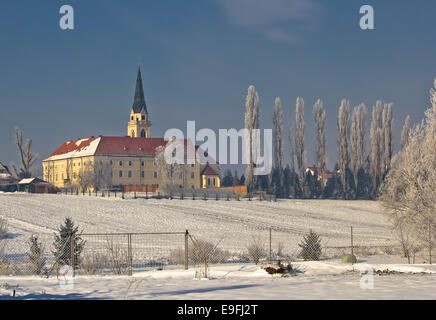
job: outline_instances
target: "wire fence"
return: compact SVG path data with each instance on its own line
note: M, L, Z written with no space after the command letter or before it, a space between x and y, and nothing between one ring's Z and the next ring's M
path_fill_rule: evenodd
M343 229L328 233L305 230L284 230L265 228L242 228L237 234L219 230L199 230L175 232L135 233L103 233L68 235L55 235L44 234L29 237L25 242L22 236L6 234L0 241L0 275L24 275L57 276L64 266L69 266L77 275L127 275L154 270L183 269L194 268L200 277L207 277L208 269L211 265L237 263L247 263L264 264L278 261L289 262L308 260L320 260L324 261L347 258L346 262L367 261L376 256L402 263L407 263L400 243L387 236L383 238L369 235L358 228ZM414 253L413 263L431 263L431 249L424 246Z

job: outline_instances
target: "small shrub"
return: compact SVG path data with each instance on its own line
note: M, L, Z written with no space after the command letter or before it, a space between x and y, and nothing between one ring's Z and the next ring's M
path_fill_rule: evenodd
M253 240L247 247L248 255L255 264L257 265L261 259L266 258L267 254L265 249L259 240L253 239Z
M7 233L7 224L6 220L0 218L0 240L2 240L6 237Z
M342 258L342 263L356 263L357 261L357 260L356 256L349 254L345 254Z
M320 259L322 250L321 247L321 241L320 237L316 233L311 230L308 234L304 236L302 241L299 245L301 249L300 256L306 261L317 261Z
M108 264L108 260L107 256L101 253L97 252L86 252L83 256L80 263L80 267L81 273L82 273L86 275L96 275L101 273L105 266L106 265Z

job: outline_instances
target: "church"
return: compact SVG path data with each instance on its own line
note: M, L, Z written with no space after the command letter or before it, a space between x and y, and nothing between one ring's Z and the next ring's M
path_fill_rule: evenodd
M154 138L151 134L151 123L145 100L140 67L138 66L136 85L133 104L130 110L127 126L127 136L98 136L68 141L64 143L47 158L42 161L44 180L51 183L59 188L76 188L82 190L95 189L86 183L85 176L91 171L107 172L99 179L108 179L107 185L125 190L146 190L150 191L157 190L161 182L161 176L156 160L156 149L162 146L166 147L167 143L163 138ZM186 164L177 177L173 178L177 187L185 189L214 188L220 187L221 172L218 164L201 164L196 160L194 164ZM185 144L192 142L185 140Z

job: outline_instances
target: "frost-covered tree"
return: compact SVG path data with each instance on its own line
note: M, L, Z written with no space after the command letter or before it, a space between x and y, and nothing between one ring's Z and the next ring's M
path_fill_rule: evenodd
M253 155L257 155L257 150L255 150L257 146L253 144L252 135L253 129L259 129L260 121L260 114L259 95L254 86L250 84L246 98L246 102L245 107L246 107L245 118L245 127L247 130L247 134L245 138L245 148L246 152L247 162L246 176L245 183L251 191L256 184L254 173L254 161L257 159L254 159Z
M278 188L281 192L283 185L283 123L281 105L281 101L278 96L275 100L275 105L273 113L273 123L274 155L275 167L277 171Z
M315 124L316 134L316 160L319 171L321 182L321 187L323 190L325 181L324 180L324 176L327 170L326 144L326 128L325 124L326 118L326 113L323 107L322 100L318 99L313 108L313 115Z
M366 112L366 108L364 104L360 104L360 105L354 108L351 119L350 136L351 151L350 154L350 169L353 175L355 184L357 189L359 182L359 172L364 166L366 157L365 150L365 128Z
M305 128L304 113L304 101L302 97L298 97L296 101L296 119L295 142L295 147L296 163L298 168L300 185L303 186L305 179L306 155L304 137Z
M391 168L381 189L381 202L385 210L390 217L396 229L403 237L425 245L430 250L434 245L436 226L436 154L434 150L436 143L436 79L433 87L430 91L432 107L425 112L425 119L411 130L408 136L408 142L393 160Z
M408 143L410 130L410 115L407 115L407 116L404 123L401 134L401 146L402 150Z
M384 143L384 134L382 126L382 101L377 101L375 106L373 106L372 113L372 119L370 133L370 172L372 180L373 188L374 192L377 192L380 183L382 178L382 159Z
M349 167L349 142L350 120L350 105L349 101L344 99L341 103L338 114L337 136L338 150L338 160L343 191L344 198L346 195L347 189L346 178L347 174L347 170Z
M393 128L394 124L392 112L392 104L390 103L384 105L383 114L383 134L384 140L383 157L382 155L383 163L382 171L383 179L386 174L389 171L393 154Z

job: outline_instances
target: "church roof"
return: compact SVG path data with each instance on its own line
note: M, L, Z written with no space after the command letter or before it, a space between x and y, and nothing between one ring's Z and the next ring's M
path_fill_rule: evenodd
M201 175L219 175L217 176L221 175L213 168L212 167L208 162L202 171L201 170Z
M140 68L138 65L138 70L136 84L134 99L133 103L132 108L135 113L140 113L143 108L146 113L147 113L147 109L145 101L141 74Z
M65 142L44 161L49 161L90 156L123 156L146 157L154 157L156 154L156 148L167 145L168 141L163 138L143 138L121 137L113 137L101 136L99 137L93 137L86 139L79 139ZM184 139L185 147L187 145L189 140ZM185 148L186 153L187 148Z

